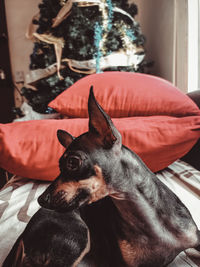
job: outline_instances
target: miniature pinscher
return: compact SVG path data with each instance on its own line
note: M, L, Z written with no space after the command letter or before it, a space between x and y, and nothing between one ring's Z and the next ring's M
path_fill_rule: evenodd
M53 267L76 267L90 248L90 241L88 228L81 218L79 212L80 211L75 211L64 213L59 213L55 211L41 208L31 219L24 231L17 240L4 262L2 267L40 267L44 266Z
M58 130L57 134L60 142L66 149L59 162L60 168L60 174L38 199L40 205L46 208L63 212L80 208L82 216L89 227L91 242L90 252L82 259L89 263L83 266L97 266L101 267L110 266L155 267L167 266L180 252L189 248L197 248L200 243L200 233L188 210L176 195L156 177L136 154L122 144L122 138L112 121L95 99L93 89L91 87L88 102L89 124L89 131L75 138L63 130ZM103 248L115 248L104 262L100 264L98 256ZM106 239L105 234L108 235L107 246L95 243ZM102 218L99 224L96 215L100 209ZM118 263L111 263L118 257ZM98 230L102 236L96 237ZM110 261L106 263L108 257Z

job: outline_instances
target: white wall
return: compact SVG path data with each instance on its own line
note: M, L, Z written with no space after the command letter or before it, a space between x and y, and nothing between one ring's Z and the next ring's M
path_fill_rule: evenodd
M29 57L32 52L33 46L31 41L26 39L25 34L27 30L29 24L34 14L38 13L38 3L42 1L39 0L6 0L5 3L6 8L7 24L8 29L9 45L11 61L12 73L14 78L17 71L23 71L25 75L28 72L30 60Z
M146 43L147 57L155 61L153 72L154 73L171 81L173 80L172 68L171 68L173 60L173 27L174 9L173 0L134 0L138 7L138 17L135 18L140 22L142 31L146 38Z
M155 64L152 71L154 74L164 78L172 82L183 91L187 91L187 0L130 0L137 4L139 13L136 18L139 22L143 33L146 37L147 41L146 42L147 58L154 60Z

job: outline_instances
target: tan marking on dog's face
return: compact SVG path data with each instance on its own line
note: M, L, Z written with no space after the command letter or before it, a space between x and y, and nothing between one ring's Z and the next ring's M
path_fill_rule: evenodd
M65 182L64 183L60 180L57 181L56 188L54 192L54 196L55 195L60 191L64 191L65 193L65 199L67 203L70 202L77 193L79 189L88 189L90 193L90 199L89 203L95 202L96 201L108 195L109 193L107 186L104 180L101 168L95 164L94 168L95 172L95 175L88 178L89 179L84 179L79 181Z
M96 176L92 176L92 177L88 179L89 184L88 185L90 184L91 198L90 203L94 202L108 195L109 193L109 191L106 184L103 176L102 171L100 167L96 165L95 167L94 165Z
M64 182L63 184L63 182L59 180L57 183L57 185L53 195L56 196L60 191L64 191L65 193L65 198L66 202L69 202L75 195L79 187L79 183L77 182Z

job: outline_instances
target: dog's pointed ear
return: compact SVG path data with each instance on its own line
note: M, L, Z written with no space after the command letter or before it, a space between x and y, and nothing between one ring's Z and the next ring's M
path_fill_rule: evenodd
M62 145L66 148L67 148L74 139L74 137L70 134L67 132L63 130L58 130L57 132L57 136L60 143Z
M121 135L114 125L111 119L99 104L96 100L94 94L93 90L93 86L91 86L90 91L88 102L89 123L89 133L97 134L99 138L103 141L103 145L104 145L108 148L112 147L115 144L119 144L121 147Z

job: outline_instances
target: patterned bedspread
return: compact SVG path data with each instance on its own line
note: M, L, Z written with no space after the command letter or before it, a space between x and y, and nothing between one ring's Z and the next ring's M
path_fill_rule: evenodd
M48 183L41 182L23 178L14 176L4 188L0 192L0 266L9 252L14 243L25 227L31 217L39 208L37 201L38 196L43 192L48 185ZM186 205L190 211L199 229L200 229L200 172L198 171L188 164L182 161L178 160L161 172L157 173L157 177L169 187L182 201ZM197 260L193 260L186 255L184 251L176 257L176 259L167 267L195 267L200 266L197 262Z

